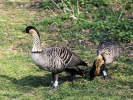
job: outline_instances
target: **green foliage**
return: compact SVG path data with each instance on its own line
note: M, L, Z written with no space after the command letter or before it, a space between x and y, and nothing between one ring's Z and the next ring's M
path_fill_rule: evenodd
M61 18L55 17L49 17L51 18L46 18L40 21L40 24L46 27L48 27L48 25L54 24L58 24L56 25L61 26L62 25L62 21Z
M52 8L56 7L55 6L51 0L40 0L37 6L37 7L47 9L48 7Z
M91 41L97 40L99 41L106 38L116 38L121 41L126 42L130 42L133 38L133 33L132 35L133 27L133 20L126 17L127 10L129 14L133 8L130 4L131 2L131 0L127 0L126 2L122 1L101 0L88 0L90 1L84 0L79 0L79 6L82 7L84 6L85 9L81 10L80 8L80 13L78 13L77 8L77 0L70 0L70 2L67 0L62 0L67 6L69 8L71 8L70 5L71 4L74 10L74 16L78 19L76 20L71 19L70 23L69 30L66 31L66 27L64 27L64 21L69 19L71 15L71 13L69 12L59 15L55 17L46 18L39 22L39 24L43 25L45 27L49 26L47 25L52 25L53 23L57 23L57 27L62 29L61 30L57 32L66 33L68 33L70 37L72 36L71 33L73 33L73 35L76 31L76 35L73 36L73 38L77 36L81 36L86 37ZM60 1L56 2L56 0L55 1L61 8L66 7L62 2ZM90 31L88 33L81 35L83 29L89 29ZM118 7L115 5L120 5L120 6L119 10L113 10L116 9L112 7ZM63 34L62 38L64 36L65 39L68 39ZM43 4L43 1L40 2ZM49 2L51 2L50 0ZM62 3L62 7L61 5ZM126 13L125 11L126 9ZM128 6L125 6L126 5Z
M69 27L70 29L66 31L64 26L63 23L64 18L66 18L65 15L67 14L63 15L62 14L62 18L58 17L46 18L45 19L40 21L39 24L43 25L45 27L49 27L47 26L51 27L50 25L54 24L55 22L58 28L62 28L60 30L60 32L66 35L61 36L64 37L66 39L68 39L72 37L73 38L77 36L79 36L80 37L82 33L81 31L84 29L90 29L90 32L82 35L86 36L84 37L88 36L86 37L92 37L88 39L93 40L94 40L94 39L99 41L106 38L117 38L117 39L122 41L125 42L130 42L133 38L132 29L133 31L133 21L127 18L121 19L117 20L119 19L113 19L107 18L104 20L99 20L98 22L96 18L96 20L92 22L82 21L71 21L71 26ZM79 35L74 34L75 32ZM67 35L65 34L69 34L70 35ZM79 17L82 18L82 17L83 16ZM78 30L78 34L77 32Z
M37 7L39 8L47 9L48 7L53 8L57 6L54 3L56 3L57 5L58 6L63 9L65 6L70 7L72 5L72 6L77 6L77 0L63 0L61 1L61 0L40 0ZM80 6L85 6L88 1L88 0L78 0L78 3ZM62 2L62 1L64 1ZM55 2L53 3L53 2Z
M117 20L109 21L111 20L105 21L94 22L97 23L92 25L92 29L94 29L96 33L96 34L92 32L92 35L90 36L94 37L96 36L97 38L95 39L101 39L99 40L106 38L116 38L124 42L130 42L133 38L133 33L132 35L133 26L132 28L133 22L133 21L128 19L120 19L122 20Z

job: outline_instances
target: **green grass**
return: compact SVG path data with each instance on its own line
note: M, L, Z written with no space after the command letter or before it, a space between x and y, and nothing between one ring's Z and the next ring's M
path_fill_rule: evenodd
M30 57L30 51L32 47L32 37L27 34L23 34L21 31L28 25L31 25L31 22L34 22L40 14L46 17L50 17L43 11L39 12L35 10L22 8L15 8L19 5L6 5L0 5L0 15L1 13L0 20L0 100L97 100L95 99L102 100L131 100L133 97L133 57L127 56L127 54L123 54L118 61L116 61L112 64L107 66L108 75L115 79L113 80L104 81L102 77L97 77L91 82L79 76L77 76L73 82L64 81L66 79L64 73L61 73L59 80L63 80L63 83L58 85L58 90L50 93L45 92L51 88L49 86L51 78L50 73L39 69L38 67L34 65ZM91 44L94 48L90 48L84 44L80 43L78 39L72 41L68 39L69 36L72 40L71 34L66 32L67 34L63 33L59 33L49 28L44 31L43 27L40 25L36 25L40 32L42 42L42 46L48 45L52 45L67 46L71 48L73 52L79 55L82 59L86 61L91 68L91 66L96 56L95 53L97 44ZM75 37L79 37L79 40L86 37L79 36L75 33L73 33ZM44 18L40 17L39 21ZM58 36L64 34L60 37Z

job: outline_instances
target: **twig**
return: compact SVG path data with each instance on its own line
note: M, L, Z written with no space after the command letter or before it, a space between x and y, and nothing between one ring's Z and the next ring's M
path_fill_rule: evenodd
M87 22L91 22L93 21L89 21L81 18L76 18Z
M122 11L118 19L119 20L121 18L122 14Z
M64 4L67 9L64 10L66 11L67 10L68 11L72 14L74 11L72 9L68 8L68 6L63 2L65 1L61 0L62 4Z
M25 23L19 23L15 22L17 23L10 23L11 25L18 24L27 24Z
M51 0L57 7L59 9L63 12L63 10L52 0Z
M50 25L54 25L54 24L58 25L58 23L54 22Z
M74 10L70 2L70 0L69 0L69 4L72 10L72 11L74 15Z
M77 10L79 16L79 1L77 0Z
M48 6L48 9L53 13L54 13L52 9Z
M73 15L72 15L68 18L73 18L74 20L78 20L78 19L83 21L90 22L92 22L81 18L78 18Z
M72 16L71 14L69 18L71 18L75 20L79 19L76 17L72 14Z
M1 21L7 21L5 20L0 20Z
M61 0L62 4L65 5L66 8L69 9L65 3L63 2L65 1ZM66 13L66 10L63 11ZM71 12L69 10L67 11Z

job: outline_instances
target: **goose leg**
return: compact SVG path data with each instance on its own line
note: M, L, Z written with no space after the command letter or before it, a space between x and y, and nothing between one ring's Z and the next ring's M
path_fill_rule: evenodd
M52 90L55 90L53 91L57 90L58 82L58 78L59 74L54 74L54 80L52 88Z
M54 91L58 90L57 89L58 83L58 74L52 73L51 77L52 76L50 87L51 86L53 88L45 92L48 93Z
M103 77L105 80L108 79L106 70L105 69L105 65L103 63L103 67L102 65L103 69L102 73L103 71Z
M51 82L50 87L54 86L53 85L54 79L54 73L52 73L51 76Z

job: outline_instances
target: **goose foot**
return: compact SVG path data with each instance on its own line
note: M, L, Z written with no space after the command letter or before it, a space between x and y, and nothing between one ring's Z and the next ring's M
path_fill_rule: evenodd
M49 92L57 91L57 88L55 87L51 89L46 91L46 93L51 93Z
M103 76L104 80L109 80L109 77L107 76Z
M58 82L58 74L52 73L52 80L50 86L53 88L50 90L46 91L46 93L53 92L51 91L56 91L57 90Z
M111 77L107 76L103 76L104 78L104 80L115 80Z

